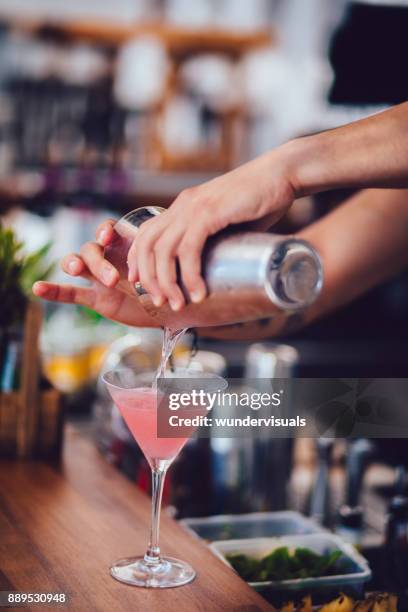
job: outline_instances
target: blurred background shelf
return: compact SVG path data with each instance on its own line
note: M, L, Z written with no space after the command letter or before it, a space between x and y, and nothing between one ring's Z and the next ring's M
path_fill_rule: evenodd
M91 181L88 180L88 194L90 198L105 197L105 205L114 203L115 196L120 195L118 203L118 209L126 209L130 206L139 206L155 204L167 207L177 196L183 190L195 186L219 176L220 173L175 171L171 172L165 172L142 170L136 170L124 172L117 171L117 181L120 185L119 193L115 192L115 181L111 171L104 169L93 169ZM56 197L65 198L77 195L86 199L86 190L81 187L81 170L73 168L58 172L58 177L53 176L52 185L49 177L50 173L49 169L14 172L12 176L0 178L0 211L6 207L21 201L32 202L39 198Z
M113 121L108 138L113 139L114 164L122 164L125 145L126 120L136 112L139 125L136 138L140 147L139 164L146 168L167 171L226 171L239 161L248 144L247 104L234 93L237 85L227 80L238 80L237 65L247 53L272 46L275 39L272 27L250 30L229 29L215 26L191 27L162 22L119 23L103 21L41 19L36 20L0 8L0 18L17 44L33 45L32 53L27 49L29 66L22 67L22 73L13 84L14 95L21 96L21 105L30 105L30 97L36 106L43 104L41 98L63 96L62 85L71 90L87 80L95 91L88 102L96 107L101 105L101 96L113 97L100 121ZM172 117L184 113L186 123L191 122L195 135L175 137ZM216 87L223 89L220 80L224 80L224 92L218 92L213 100L206 100L206 79L211 84L211 64L218 71ZM67 103L62 127L54 126L50 117L47 132L62 129L62 136L73 127L66 127L67 117L73 113ZM51 141L47 158L59 156L62 145ZM36 87L38 72L50 82L43 89ZM107 136L94 136L94 140L106 141ZM23 124L22 138L24 142L24 117L16 119ZM185 68L196 57L199 63ZM77 99L80 92L71 91L70 95ZM88 151L85 156L88 160L94 153ZM200 91L200 82L204 80L204 90ZM89 77L83 74L83 70L90 72ZM96 121L92 131L97 132ZM141 73L144 83L139 84ZM100 125L103 132L108 127Z
M131 25L76 21L59 23L53 21L36 23L25 22L20 19L13 22L14 27L20 28L24 31L36 34L46 31L57 34L72 40L95 43L108 46L118 46L130 40L146 36L152 36L160 40L166 47L169 53L178 57L200 52L218 52L236 56L252 49L270 45L275 39L273 32L269 29L250 32L241 32L220 28L193 28L181 27L159 23L146 23Z

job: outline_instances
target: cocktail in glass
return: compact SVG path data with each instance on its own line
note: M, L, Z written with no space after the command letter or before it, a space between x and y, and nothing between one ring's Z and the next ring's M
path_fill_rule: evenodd
M152 470L152 520L149 544L144 556L125 558L118 561L110 568L111 575L119 581L136 586L162 588L181 586L190 582L195 578L196 574L193 568L185 562L174 558L161 556L159 545L159 529L160 511L164 480L167 470L189 438L195 432L195 426L183 431L187 434L183 437L158 437L158 408L161 400L165 399L165 393L151 386L154 380L154 373L138 375L128 369L117 369L104 374L103 379L113 400L146 458ZM213 374L197 373L192 374L187 371L178 371L172 377L172 385L173 391L178 382L181 393L186 391L185 381L189 378L199 379L210 384L212 390L223 390L227 384L225 380ZM189 416L195 416L206 410L202 407L193 409Z

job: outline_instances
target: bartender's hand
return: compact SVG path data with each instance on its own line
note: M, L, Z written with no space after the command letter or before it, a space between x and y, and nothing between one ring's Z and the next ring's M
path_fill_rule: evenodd
M167 300L174 311L180 310L186 301L177 283L177 259L179 264L182 281L188 292L192 302L199 303L206 297L206 287L201 275L201 253L207 238L229 225L264 219L264 227L269 227L283 215L294 199L294 193L285 156L281 151L273 151L222 176L216 178L200 186L183 191L167 211L143 224L128 254L129 282L140 281L145 290L150 293L156 306L160 306Z
M184 191L166 212L142 225L129 253L129 281L134 282L140 280L143 286L152 296L154 302L158 307L167 299L174 311L181 309L186 301L177 283L177 260L180 266L181 277L192 301L198 303L204 299L206 292L205 284L201 276L201 253L207 238L229 225L243 222L266 219L270 227L284 213L296 197L341 187L408 187L408 102L380 114L331 131L295 140L237 169L198 187Z
M100 225L96 234L97 242L89 242L83 245L79 254L73 253L64 257L61 263L62 270L72 277L81 277L89 281L89 286L77 286L69 284L59 284L40 281L34 284L33 292L36 296L50 301L83 305L92 309L105 317L130 326L149 327L157 327L157 323L149 316L136 300L132 299L125 293L117 288L119 280L119 272L103 256L104 247L111 243L114 236L113 221L108 221Z

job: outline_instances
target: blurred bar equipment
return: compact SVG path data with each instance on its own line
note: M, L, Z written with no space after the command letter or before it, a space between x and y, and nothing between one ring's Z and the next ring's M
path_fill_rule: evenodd
M217 497L215 490L215 484L217 476L217 466L212 445L214 440L207 438L202 438L198 436L190 439L185 446L182 453L177 457L169 474L170 489L169 500L178 518L190 516L204 516L214 513L214 504ZM212 373L221 376L226 376L227 370L227 363L224 357L216 352L199 350L192 357L186 354L176 355L174 362L175 367L186 367L192 371L199 371Z
M396 469L395 480L395 493L389 505L386 523L385 569L391 588L406 589L406 583L408 556L408 499L406 493L407 476L405 467L401 465Z
M374 452L374 445L370 440L362 438L349 441L347 445L346 474L346 486L345 503L339 509L337 520L336 531L346 539L352 543L357 544L362 536L364 512L361 502L361 495L364 476L369 463L373 456Z
M290 378L294 376L299 359L298 351L293 347L289 345L269 342L271 343L257 343L252 345L247 352L245 362L245 379L258 378Z
M329 471L331 459L335 441L333 438L322 437L317 439L315 443L317 455L317 471L315 480L311 494L310 505L310 516L317 522L323 525L327 525L330 519L330 492Z
M282 439L270 437L269 433L266 429L261 438L242 440L251 444L247 449L246 457L252 473L248 483L252 483L253 510L281 510L287 508L287 488L292 466L293 439ZM245 379L288 379L294 377L299 360L299 353L293 346L276 343L259 343L251 346L246 355Z
M272 439L266 431L264 437L222 438L211 438L213 497L213 513L232 513L277 510L286 508L286 490L291 467L293 441L289 439ZM298 352L290 346L276 343L259 343L251 346L246 353L244 383L256 379L289 378L294 375L298 359Z

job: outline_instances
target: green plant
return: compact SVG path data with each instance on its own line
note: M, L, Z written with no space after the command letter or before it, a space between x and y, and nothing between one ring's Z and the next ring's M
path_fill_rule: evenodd
M54 265L45 261L51 245L47 244L31 254L24 254L22 242L18 241L13 230L6 228L0 223L0 328L4 329L22 321L28 297L31 291L32 284L36 281L46 279L52 271Z
M342 569L337 563L342 555L341 550L336 550L320 555L306 548L298 548L291 550L287 547L279 547L259 560L250 557L243 554L230 554L226 556L227 560L242 578L250 582L277 581L326 576L337 572L342 573Z

